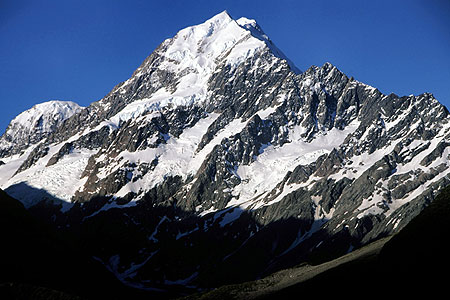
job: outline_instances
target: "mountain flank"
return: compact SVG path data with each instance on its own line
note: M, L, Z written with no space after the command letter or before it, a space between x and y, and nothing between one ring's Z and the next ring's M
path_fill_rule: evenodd
M236 285L224 286L210 292L190 296L182 299L297 299L299 295L336 296L347 296L353 293L365 294L369 292L373 296L383 296L387 292L393 296L411 296L419 294L426 294L430 296L440 296L446 289L446 279L445 272L450 266L448 255L450 248L446 238L450 233L450 187L445 187L434 202L416 217L398 233L390 237L381 239L341 257L321 264L305 263L295 267L278 272L259 280Z

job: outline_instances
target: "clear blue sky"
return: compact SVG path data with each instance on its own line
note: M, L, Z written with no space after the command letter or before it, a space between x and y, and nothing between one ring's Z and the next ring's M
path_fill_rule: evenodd
M173 36L184 27L200 23L225 9L236 19L242 16L255 19L274 42L299 68L305 70L312 65L321 65L328 60L349 76L378 88L384 93L394 92L399 95L419 94L425 92L432 92L440 102L450 107L450 0L408 0L366 1L362 0L296 1L279 0L263 1L223 1L201 0L193 1L169 0L165 1L111 0L32 0L0 0L0 99L1 103L0 126L1 134L14 116L38 103L54 99L71 100L85 106L102 98L118 83L127 79L146 57L165 39Z

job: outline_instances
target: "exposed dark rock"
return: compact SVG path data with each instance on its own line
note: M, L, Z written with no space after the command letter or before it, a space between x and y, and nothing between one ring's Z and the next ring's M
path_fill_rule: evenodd
M33 149L30 153L27 158L18 169L17 168L16 174L21 172L29 168L35 164L39 159L47 155L49 150L49 147L42 143L41 143Z

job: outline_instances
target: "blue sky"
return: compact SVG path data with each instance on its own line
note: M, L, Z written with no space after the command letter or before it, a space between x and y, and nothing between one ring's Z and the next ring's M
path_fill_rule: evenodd
M312 65L321 65L328 60L349 76L378 88L384 93L403 95L431 92L443 104L450 108L450 0L331 1L290 1L286 0L268 1L220 1L202 0L196 1L80 0L48 1L40 0L0 0L0 99L1 103L0 132L3 132L10 120L23 111L38 103L54 99L71 100L85 106L104 97L116 84L129 78L132 73L141 63L164 39L174 36L178 30L188 26L198 24L226 9L234 19L244 16L255 19L277 46L301 69L305 70Z

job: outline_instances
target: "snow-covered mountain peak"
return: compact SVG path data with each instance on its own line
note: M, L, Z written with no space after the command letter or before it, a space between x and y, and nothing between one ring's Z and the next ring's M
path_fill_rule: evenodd
M252 36L264 42L274 55L278 57L287 61L292 71L298 74L302 72L301 70L297 68L293 62L277 47L275 45L271 40L265 33L259 25L254 19L249 19L245 17L240 17L236 22L243 28L251 32Z
M26 110L13 119L6 130L4 134L0 139L0 149L6 149L12 146L17 147L26 146L29 144L33 144L39 141L50 133L54 131L58 124L70 117L74 114L79 112L83 108L71 101L64 101L54 100L34 105L31 109Z
M257 38L267 43L272 43L269 38L264 32L254 19L249 19L245 17L240 17L236 22L243 28L251 32L252 35Z
M188 70L197 73L209 73L219 64L223 62L227 65L236 67L246 59L258 52L268 48L274 56L288 61L292 70L298 73L299 71L295 66L273 43L254 20L243 17L237 20L232 19L225 10L217 15L198 25L188 27L179 31L174 38L167 41L168 45L161 54L166 60L164 67L174 71L184 71Z
M142 86L144 81L152 87L143 94L133 92L132 96L125 99L129 104L111 115L110 122L117 126L121 122L136 118L150 111L156 111L169 106L185 106L204 103L208 101L208 83L213 75L221 72L221 70L229 68L232 75L244 62L253 64L252 70L269 70L275 66L287 66L296 73L300 73L299 69L279 50L262 30L255 21L244 17L237 20L232 19L228 12L224 11L202 23L185 28L179 31L173 38L165 40L144 62L136 71L131 78L114 90L124 98L136 85ZM102 100L107 108L112 107L107 104L109 97Z
M13 121L14 122L26 123L29 117L34 117L40 115L52 115L64 119L72 115L74 111L78 110L82 108L76 103L71 101L52 100L45 102L34 105L31 109L25 111L17 116Z
M221 12L212 17L203 23L204 24L215 24L228 23L233 21L233 19L226 10L225 10Z
M254 53L255 50L260 49L265 45L260 41L254 40L251 36L249 31L242 27L229 16L226 12L223 12L201 24L185 28L178 32L165 53L166 57L183 69L190 66L195 71L207 70L215 67L217 60L227 59L228 64L237 65L250 54ZM240 45L240 47L235 46Z
M82 109L79 105L74 102L70 101L51 100L49 101L34 105L31 109L25 111L20 114L12 120L11 125L19 125L26 129L31 130L35 129L44 132L51 132L52 122L44 122L52 120L57 121L63 121Z

